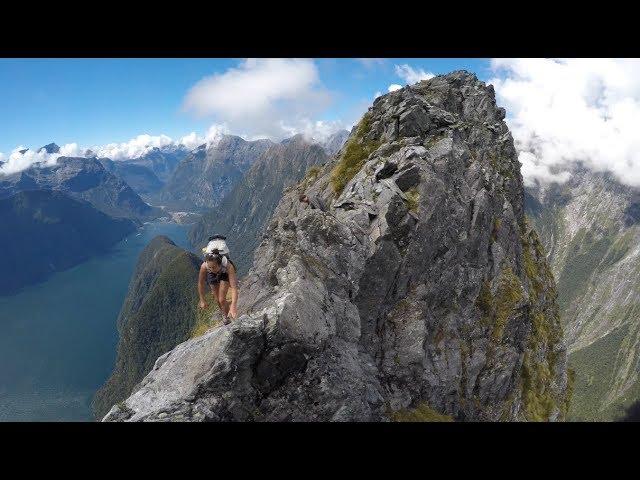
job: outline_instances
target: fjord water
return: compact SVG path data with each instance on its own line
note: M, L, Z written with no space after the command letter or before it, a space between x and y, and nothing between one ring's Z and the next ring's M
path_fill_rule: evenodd
M188 249L187 231L189 227L166 222L155 222L147 224L119 243L107 254L94 258L63 272L56 273L40 284L28 287L11 296L0 296L0 421L93 421L90 403L97 388L102 385L111 372L114 365L118 337L116 319L127 292L128 284L139 254L155 235L166 235L179 246Z

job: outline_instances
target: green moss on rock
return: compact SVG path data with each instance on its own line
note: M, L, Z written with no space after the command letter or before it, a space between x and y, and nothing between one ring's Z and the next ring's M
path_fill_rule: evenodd
M422 402L412 409L403 409L390 413L391 420L397 422L450 422L454 421L452 416L443 414L438 412L432 408L426 403Z
M331 182L333 189L336 194L340 194L346 185L361 169L369 155L380 146L380 141L365 141L364 137L369 131L371 124L371 118L369 113L367 112L358 125L355 136L349 139L337 164L331 172Z
M411 188L405 194L405 201L409 210L413 212L417 212L419 203L420 195L416 186Z

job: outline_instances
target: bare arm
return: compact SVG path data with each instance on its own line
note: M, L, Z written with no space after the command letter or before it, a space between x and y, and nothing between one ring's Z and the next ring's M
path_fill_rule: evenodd
M237 318L237 304L238 296L237 277L235 267L231 264L228 269L229 288L231 292L231 303L229 309L229 313L232 318Z
M206 280L207 272L205 264L203 263L200 268L198 280L198 290L200 302L199 303L200 308L206 308L207 304L205 299L206 287Z

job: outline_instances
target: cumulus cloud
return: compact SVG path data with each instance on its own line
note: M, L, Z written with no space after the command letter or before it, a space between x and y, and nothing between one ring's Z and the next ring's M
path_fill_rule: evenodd
M154 136L146 134L142 134L126 142L118 143L112 143L101 146L95 146L90 148L100 157L105 157L113 160L117 160L140 157L155 147L159 148L170 145L175 142L169 136L165 135Z
M640 61L631 59L496 59L491 62L496 78L489 80L495 88L499 103L507 109L507 121L513 134L522 167L523 176L528 184L536 182L563 182L569 178L572 165L579 162L596 171L610 171L624 184L640 187L640 134L637 127L640 122Z
M180 138L177 143L184 145L189 149L193 149L203 144L213 145L218 143L222 136L230 133L226 124L212 124L207 131L204 136L200 135L195 132L193 132Z
M388 92L392 92L398 90L402 88L402 86L398 84L390 84L388 88Z
M422 69L415 69L406 63L402 65L395 65L395 71L396 75L405 80L406 83L410 85L418 82L423 80L427 80L434 77L435 75Z
M309 120L295 126L284 124L281 125L283 131L287 132L287 137L288 137L298 134L303 134L307 140L314 140L320 142L325 142L331 135L339 130L345 129L349 130L350 126L341 121L311 121Z
M291 130L284 129L284 125L300 132L329 105L331 98L328 91L321 84L317 67L312 60L300 59L247 59L234 68L202 79L189 90L184 100L184 109L202 117L209 116L227 124L231 130L245 132L249 136L260 134L276 139L290 134Z
M23 170L33 165L50 166L55 164L61 155L60 153L50 154L43 150L39 152L29 149L23 146L16 147L5 161L0 167L0 174L12 174Z

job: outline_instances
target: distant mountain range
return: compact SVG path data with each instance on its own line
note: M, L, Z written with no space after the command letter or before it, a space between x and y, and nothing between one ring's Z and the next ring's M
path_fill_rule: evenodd
M130 162L120 161L115 161L105 158L98 159L106 170L115 175L121 178L137 193L142 196L148 195L152 195L158 192L163 188L164 184L156 175L153 170L145 166Z
M623 185L609 173L597 173L584 168L577 168L565 184L554 184L528 188L526 192L527 213L532 220L548 253L550 264L558 286L558 299L570 356L570 363L576 370L575 389L569 417L579 420L611 420L623 416L626 407L640 398L640 189Z
M105 252L114 244L135 230L136 226L131 220L122 218L113 218L98 210L87 202L75 199L60 191L42 190L20 191L8 198L0 199L0 217L2 224L0 231L0 272L0 295L13 292L24 286L44 280L52 273L69 268L97 254Z
M152 207L143 201L140 197L122 178L107 171L101 162L94 158L59 157L55 166L34 166L14 174L0 176L0 198L7 198L21 191L40 190L54 190L63 192L73 198L87 201L99 210L111 216L116 217L130 218L139 221L149 220L160 215L160 210Z
M155 147L144 155L134 158L117 161L125 164L136 165L147 168L152 171L155 176L162 182L167 182L175 170L177 166L191 151L183 145L169 145L162 147Z
M239 137L225 134L217 144L210 146L203 145L194 150L179 163L163 189L161 196L162 203L174 208L204 211L217 205L242 177L256 159L274 143L268 140L246 141Z

